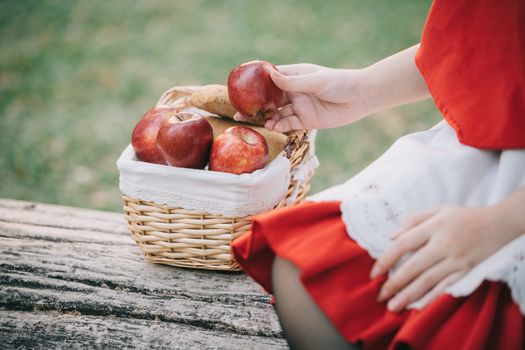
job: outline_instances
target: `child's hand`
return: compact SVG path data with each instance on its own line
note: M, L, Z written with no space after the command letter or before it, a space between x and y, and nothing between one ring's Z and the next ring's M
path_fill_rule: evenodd
M286 132L291 130L329 128L340 126L356 121L366 115L359 96L359 83L362 76L361 70L333 69L311 64L294 64L277 67L279 71L273 70L270 75L275 84L285 92L285 102L276 114L266 121L266 128L280 132ZM237 113L235 120L246 120L243 115Z
M379 111L425 98L430 96L424 80L415 64L414 58L419 45L415 45L407 49L386 58L366 68L354 70L346 69L333 69L311 64L298 64L278 66L278 71L273 70L270 75L275 84L285 92L285 99L284 104L278 112L264 124L268 129L283 132L300 129L331 128L351 123ZM238 120L247 120L239 112L234 118Z
M456 207L445 207L431 210L412 217L402 228L392 235L394 242L393 246L378 259L372 269L371 279L387 272L405 253L414 252L388 279L384 284L379 294L378 301L390 300L387 305L390 311L398 312L411 303L421 298L425 304L433 300L444 292L446 288L462 277L475 266L507 243L514 237L505 232L512 231L501 212L494 207L478 208Z

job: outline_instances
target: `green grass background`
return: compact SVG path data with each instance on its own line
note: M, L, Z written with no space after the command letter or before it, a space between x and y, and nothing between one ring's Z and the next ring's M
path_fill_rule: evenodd
M1 0L0 5L0 197L4 197L118 211L121 207L115 161L129 141L132 128L145 111L154 104L163 91L174 85L224 83L230 70L239 63L257 58L268 60L276 64L310 62L328 66L354 68L363 67L418 42L430 2L411 0L328 1L324 0L220 1L135 1ZM403 134L429 127L441 118L430 100L383 112L349 126L319 132L317 143L317 153L321 163L312 184L314 192L349 178L386 150L395 139Z

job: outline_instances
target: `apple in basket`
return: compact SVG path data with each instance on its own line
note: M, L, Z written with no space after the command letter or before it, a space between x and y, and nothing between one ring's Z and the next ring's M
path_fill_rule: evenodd
M165 164L165 162L158 150L156 142L158 131L163 121L167 120L178 112L177 108L167 107L153 107L144 114L133 130L131 140L132 145L139 159L146 162L161 164Z
M234 126L227 129L215 139L212 145L209 164L209 170L215 171L226 172L235 174L250 173L258 169L264 168L267 164L269 160L269 150L268 145L264 137L258 132L248 127L240 126Z
M189 168L202 169L207 165L213 138L213 129L207 120L202 116L196 113L190 112L180 112L166 120L160 126L156 140L158 149L163 158L168 165Z
M227 85L229 99L235 109L246 116L254 119L258 121L264 120L274 114L282 103L284 92L275 85L270 76L270 71L277 68L268 62L260 60L256 60L241 64L233 69L229 75Z

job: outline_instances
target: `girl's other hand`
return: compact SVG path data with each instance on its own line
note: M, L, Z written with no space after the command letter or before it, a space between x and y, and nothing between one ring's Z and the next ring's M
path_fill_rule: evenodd
M402 228L392 235L394 245L377 260L371 271L371 279L387 272L407 253L413 253L395 272L391 273L381 290L378 297L378 302L389 300L387 305L388 309L396 313L411 303L421 298L423 303L427 304L443 293L448 287L462 277L478 264L509 242L514 235L505 234L512 230L496 207L473 208L451 206L435 209L413 216Z

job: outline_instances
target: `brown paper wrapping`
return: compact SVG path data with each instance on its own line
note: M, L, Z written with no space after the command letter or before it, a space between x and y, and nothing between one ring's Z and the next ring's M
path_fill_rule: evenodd
M232 119L237 112L231 103L228 96L227 86L218 84L212 84L208 85L205 85L190 94L188 101L190 104L195 107L211 113L219 115ZM251 120L246 123L257 125L264 126L264 121Z
M192 93L189 99L190 104L196 107L207 111L211 113L231 118L235 115L236 111L230 102L228 96L227 88L225 85L214 84L202 86L202 88Z

